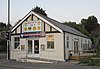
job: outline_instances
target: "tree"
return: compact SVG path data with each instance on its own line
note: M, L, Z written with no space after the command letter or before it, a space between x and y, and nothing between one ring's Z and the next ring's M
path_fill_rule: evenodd
M87 36L91 39L93 45L98 47L98 45L100 49L100 26L96 17L94 16L90 16L86 19L82 18L84 19L82 19L80 24L76 24L76 22L70 22L72 21L66 22L68 21L64 22L64 25L67 25L76 29ZM99 36L99 40L97 39Z
M6 40L2 39L2 41L0 38L0 52L7 52L7 45Z
M100 33L98 32L100 32L100 28L97 18L94 16L90 16L86 19L82 19L81 21L82 27L88 31L90 35L90 37L92 41L92 42L94 45L95 46L100 46L99 40L100 42L100 40L96 39L99 37Z
M44 12L46 11L41 8L37 6L31 11L33 11L37 13L41 14L45 16L47 16L46 12Z
M90 34L92 30L93 31L100 26L99 25L97 18L94 16L89 16L88 19L83 19L82 18L81 23L84 29L85 28Z
M5 31L7 26L6 27L6 23L0 22L0 31Z
M3 31L4 32L8 31L8 24L6 26L6 23L0 22L0 52L6 52L7 48L7 42L5 38L4 37ZM12 27L11 24L9 26Z
M86 26L87 19L83 19L81 20L82 28L85 29L85 24Z
M84 34L89 37L90 36L87 30L85 30L82 26L82 24L76 24L76 22L70 22L72 21L67 22L67 21L62 24L67 25L74 28Z
M64 22L64 25L67 25L74 28L76 26L76 22L70 22L72 21L66 22L68 21Z

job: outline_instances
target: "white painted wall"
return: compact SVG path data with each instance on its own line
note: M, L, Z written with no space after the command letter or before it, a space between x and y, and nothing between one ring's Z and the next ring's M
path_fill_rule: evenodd
M45 31L50 31L50 26L49 25L45 23Z
M21 29L20 25L17 29L17 33L22 33L20 31Z
M11 42L10 55L11 60L12 59L25 58L26 56L26 49L27 45L26 47L27 43L26 45L26 39L20 39L20 46L23 45L25 45L25 50L21 50L21 48L19 49L14 49L14 37L21 37L19 36L11 36Z
M90 39L79 36L68 33L65 33L65 43L66 55L66 60L68 58L69 54L69 50L74 50L74 41L79 41L78 42L78 50L83 50L83 47L85 46L81 47L81 43L84 44L89 44L90 49L92 44L92 43ZM69 39L69 48L67 48L67 39L66 39L68 35ZM74 51L73 54L74 56ZM77 39L78 39L79 40L77 40ZM82 41L81 42L81 40L82 40ZM87 47L87 49L88 49L88 48Z
M64 49L63 38L63 34L61 33L56 33L54 34L46 34L49 35L54 35L54 50L47 49L47 42L46 37L44 38L40 38L40 45L43 44L45 44L45 51L41 51L41 48L40 51L40 58L50 59L55 60L64 61Z

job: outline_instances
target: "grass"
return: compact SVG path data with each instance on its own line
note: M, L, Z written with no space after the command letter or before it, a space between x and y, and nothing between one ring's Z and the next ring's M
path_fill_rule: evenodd
M91 61L91 58L93 57L100 58L100 49L98 49L96 53L96 56L86 57L81 59L80 62L80 64L84 64L91 65L100 66L100 60L95 60Z

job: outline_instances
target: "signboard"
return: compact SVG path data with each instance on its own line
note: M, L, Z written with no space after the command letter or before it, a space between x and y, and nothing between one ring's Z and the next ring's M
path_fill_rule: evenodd
M35 20L37 21L33 20L35 21L29 21L24 23L24 32L37 32L41 31L41 20Z
M22 38L26 38L35 37L44 37L45 36L45 32L36 32L32 33L28 33L20 34L21 39Z

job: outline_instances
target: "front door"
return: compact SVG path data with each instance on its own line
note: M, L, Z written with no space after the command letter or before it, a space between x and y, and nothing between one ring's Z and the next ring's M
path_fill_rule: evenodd
M39 40L28 40L28 50L27 57L39 57Z

